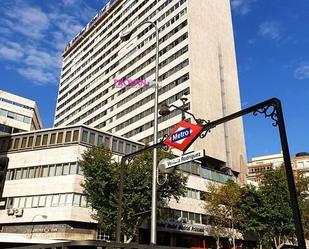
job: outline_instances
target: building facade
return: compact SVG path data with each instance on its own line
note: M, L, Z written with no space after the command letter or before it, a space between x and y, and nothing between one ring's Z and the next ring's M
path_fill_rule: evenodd
M16 95L0 90L0 135L5 134L9 134L39 129L43 128L39 113L38 108L35 102L33 101Z
M284 161L283 159L283 155L284 154L280 153L278 154L274 154L263 156L256 157L252 157L252 159L247 165L248 169L247 176L247 182L248 184L252 184L257 186L259 185L261 180L259 176L260 176L261 172L272 169L282 166Z
M174 1L170 0L111 0L66 47L63 54L63 62L54 123L54 127L63 127L67 125L83 124L144 143L153 141L154 97L154 89L149 83L154 81L155 63L155 30L145 25L137 29L129 42L122 42L119 37L120 33L134 28L145 21L155 21L159 31L159 104L180 104L180 99L184 94L188 99L185 107L197 117L207 120L214 120L241 109L231 15L230 0L213 1L183 0ZM245 150L242 120L238 119L212 129L206 139L196 141L189 150L206 149L209 161L205 162L218 167L230 168L242 178L245 178ZM181 120L181 113L175 109L169 116L159 116L159 138L170 132L174 125ZM134 83L144 82L140 85Z
M261 180L259 175L266 170L275 169L284 165L283 153L273 154L264 156L254 157L252 159L247 165L248 167L247 179L247 183L250 183L257 186L259 185ZM309 153L305 152L301 152L291 157L291 161L292 169L295 175L300 173L307 177L309 176Z
M88 206L81 184L83 180L82 170L79 166L79 161L83 152L89 147L103 144L111 149L116 159L120 159L122 155L131 153L143 147L143 144L92 128L85 126L69 126L2 136L0 140L0 158L5 157L10 158L2 197L4 204L0 207L1 235L18 234L24 236L23 243L30 242L36 239L78 240L89 239L101 239L112 240L109 234L105 234L98 226L96 221L91 218L92 209ZM188 176L187 191L186 196L180 199L178 203L173 199L169 204L169 208L161 209L158 221L158 243L168 245L182 245L202 247L203 243L210 246L213 242L210 219L205 213L204 203L207 197L207 187L210 182L222 184L232 177L210 168L203 167L197 162L191 162L178 167ZM149 234L149 224L146 222L141 229L141 242L146 242ZM14 241L13 237L7 236L8 240Z

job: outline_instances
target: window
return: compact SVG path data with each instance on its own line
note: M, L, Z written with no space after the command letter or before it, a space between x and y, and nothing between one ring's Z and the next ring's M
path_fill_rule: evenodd
M50 144L55 144L56 138L56 133L52 133L50 137Z
M71 163L70 166L70 174L77 174L77 164L75 163Z
M58 176L61 176L62 174L62 166L63 165L59 164L57 165L56 166L56 174L54 175Z
M25 148L26 147L27 137L23 137L22 139L21 148Z
M90 144L94 145L95 141L95 134L94 133L90 133L90 137L89 142Z
M28 170L29 169L25 168L23 169L22 170L22 179L26 179L27 177Z
M123 141L119 141L118 145L119 147L118 148L120 153L123 153L124 151L124 142Z
M64 164L63 165L63 175L68 175L69 173L70 168L68 163Z
M47 195L46 197L46 201L45 205L46 207L50 207L52 204L52 195Z
M31 208L32 201L32 197L26 197L25 206L25 208Z
M35 142L35 146L40 146L41 142L41 135L37 135L36 138Z
M39 201L38 206L40 207L44 207L45 205L46 200L46 196L39 196Z
M128 143L126 143L126 147L125 154L130 154L131 150L130 149L130 144Z
M57 195L53 195L52 198L51 206L53 207L58 206L59 200L59 195L55 194Z
M32 207L38 207L39 203L39 196L34 196L33 199L32 203Z
M107 137L106 135L105 140L105 145L110 148L110 137Z
M50 176L55 176L55 165L50 165L49 168L49 176L52 177Z
M17 169L16 172L15 179L17 180L21 179L22 175L22 169Z
M135 146L137 145L132 145L132 152L135 152L137 147Z
M21 197L20 200L19 204L19 208L24 208L25 207L25 203L26 199L25 197Z
M62 143L63 137L63 132L59 132L58 135L57 140L57 144L58 144Z
M65 205L68 206L72 206L73 198L73 194L67 194L66 203Z
M42 145L47 145L48 139L48 134L44 134L43 136Z
M98 138L98 146L104 145L103 144L103 136L99 135Z
M7 207L8 209L13 207L13 205L14 199L10 197L7 199Z
M33 167L29 168L29 173L28 178L34 178L35 176L35 169L36 168Z
M112 151L114 151L112 152L117 151L117 140L115 139L113 139L112 146Z
M73 133L73 139L74 143L76 141L78 141L79 133L78 129L77 131L76 129Z
M64 206L66 201L66 194L60 194L59 201L59 206Z
M80 206L81 197L82 196L78 194L74 194L73 202L73 206Z
M43 171L42 175L43 177L47 177L48 175L48 166L43 166Z
M71 140L71 136L72 132L71 131L67 131L65 137L65 142L70 142Z
M18 149L20 140L20 138L16 138L14 141L14 144L13 149Z
M18 208L19 204L19 202L20 198L16 197L18 198L13 198L13 206L11 207L15 208Z
M83 131L82 134L82 142L83 142L87 143L88 139L88 132L87 131Z

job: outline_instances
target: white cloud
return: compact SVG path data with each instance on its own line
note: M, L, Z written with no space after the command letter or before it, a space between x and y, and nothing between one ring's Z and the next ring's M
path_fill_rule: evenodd
M281 37L281 33L282 29L280 24L278 22L272 21L266 21L259 25L258 30L258 34L263 37L278 41Z
M299 80L309 79L309 62L304 62L296 68L294 72L294 78L298 79Z
M0 58L12 61L16 61L20 60L23 56L24 54L22 50L22 48L18 43L14 42L8 42L2 41L0 42L4 45L0 45Z
M25 68L21 68L17 69L17 72L21 75L30 80L35 84L40 85L53 84L57 84L57 77L53 72L45 71L39 68L33 68L27 67Z
M17 32L27 37L35 39L42 39L44 36L44 31L48 28L49 22L47 15L43 11L38 8L33 7L22 4L21 6L19 5L14 6L12 9L7 9L5 13L6 19L5 20L8 26L12 31Z
M253 3L257 1L255 0L232 0L231 3L232 8L233 12L237 15L243 15L241 16L248 14L250 11L251 13Z
M61 55L65 46L83 27L95 14L96 10L92 9L86 1L78 0L65 0L49 3L44 1L39 5L30 5L27 1L15 0L10 0L0 5L0 13L4 13L0 17L0 59L7 62L6 68L11 71L15 71L27 79L32 80L34 84L40 85L53 84L58 83L59 79L61 63Z

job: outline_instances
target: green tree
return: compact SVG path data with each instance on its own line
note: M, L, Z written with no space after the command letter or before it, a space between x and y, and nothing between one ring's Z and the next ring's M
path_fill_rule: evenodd
M118 194L120 179L120 163L114 160L112 153L108 148L102 147L92 147L83 153L80 163L84 173L85 179L82 185L87 196L87 200L95 211L93 218L99 222L105 231L115 231L116 226L118 201ZM127 172L124 183L124 191L123 206L124 210L122 220L123 225L122 232L132 239L137 234L139 226L146 218L150 216L151 203L152 169L152 165L153 161L152 152L146 152L132 159L127 165ZM180 196L184 196L186 189L185 187L187 179L180 171L175 171L169 174L165 183L158 186L158 207L164 207L172 197L179 201ZM158 161L166 157L171 158L171 153L158 150ZM160 174L160 182L162 182L162 177Z
M240 200L240 186L236 183L232 181L229 181L225 184L221 185L213 183L208 185L209 198L207 198L205 206L206 213L211 216L213 223L213 233L216 240L217 249L221 248L220 247L220 239L226 230L225 228L228 226L228 221L234 224L238 222L239 217L237 212L235 212L237 206Z
M241 231L245 234L253 234L257 236L260 244L260 249L264 245L270 247L269 231L271 228L270 224L267 221L268 213L267 215L267 210L264 205L264 200L262 191L251 185L247 185L241 189L241 202L239 202L237 206L236 211L239 215L240 219L239 220L239 226Z
M283 167L278 168L265 171L261 173L261 184L259 189L252 186L247 186L241 190L241 201L238 206L237 211L241 216L240 225L241 230L245 233L253 233L257 235L261 246L264 245L267 249L272 245L278 247L281 243L292 242L295 240L295 230L293 216L290 204L290 200L286 177L285 171ZM306 194L308 190L308 178L300 174L300 175L295 178L298 198L302 215L305 232L308 232L308 225L309 212L308 199L306 199L304 194Z

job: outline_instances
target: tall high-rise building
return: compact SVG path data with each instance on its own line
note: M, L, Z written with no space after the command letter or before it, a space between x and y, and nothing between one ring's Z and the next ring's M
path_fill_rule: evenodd
M125 83L143 80L150 82L154 80L156 39L155 30L146 24L136 29L130 41L122 42L120 38L121 32L133 29L145 21L154 21L159 28L159 106L163 103L179 105L179 99L185 94L188 99L186 108L196 116L208 120L214 120L241 109L230 5L230 0L156 0L113 0L108 3L66 47L63 54L63 61L54 126L59 127L69 125L84 124L141 142L149 142L153 141L154 109L154 88L150 86L135 87L131 86L119 87L119 80ZM244 177L245 165L242 161L245 157L245 150L242 120L238 119L213 129L206 139L199 140L193 144L190 150L205 149L209 160L205 162L223 168L230 168ZM175 109L169 116L159 118L159 137L168 133L181 118L181 113Z
M43 128L40 117L37 105L36 105L35 101L28 99L0 90L0 135L16 133L24 131L29 131Z

